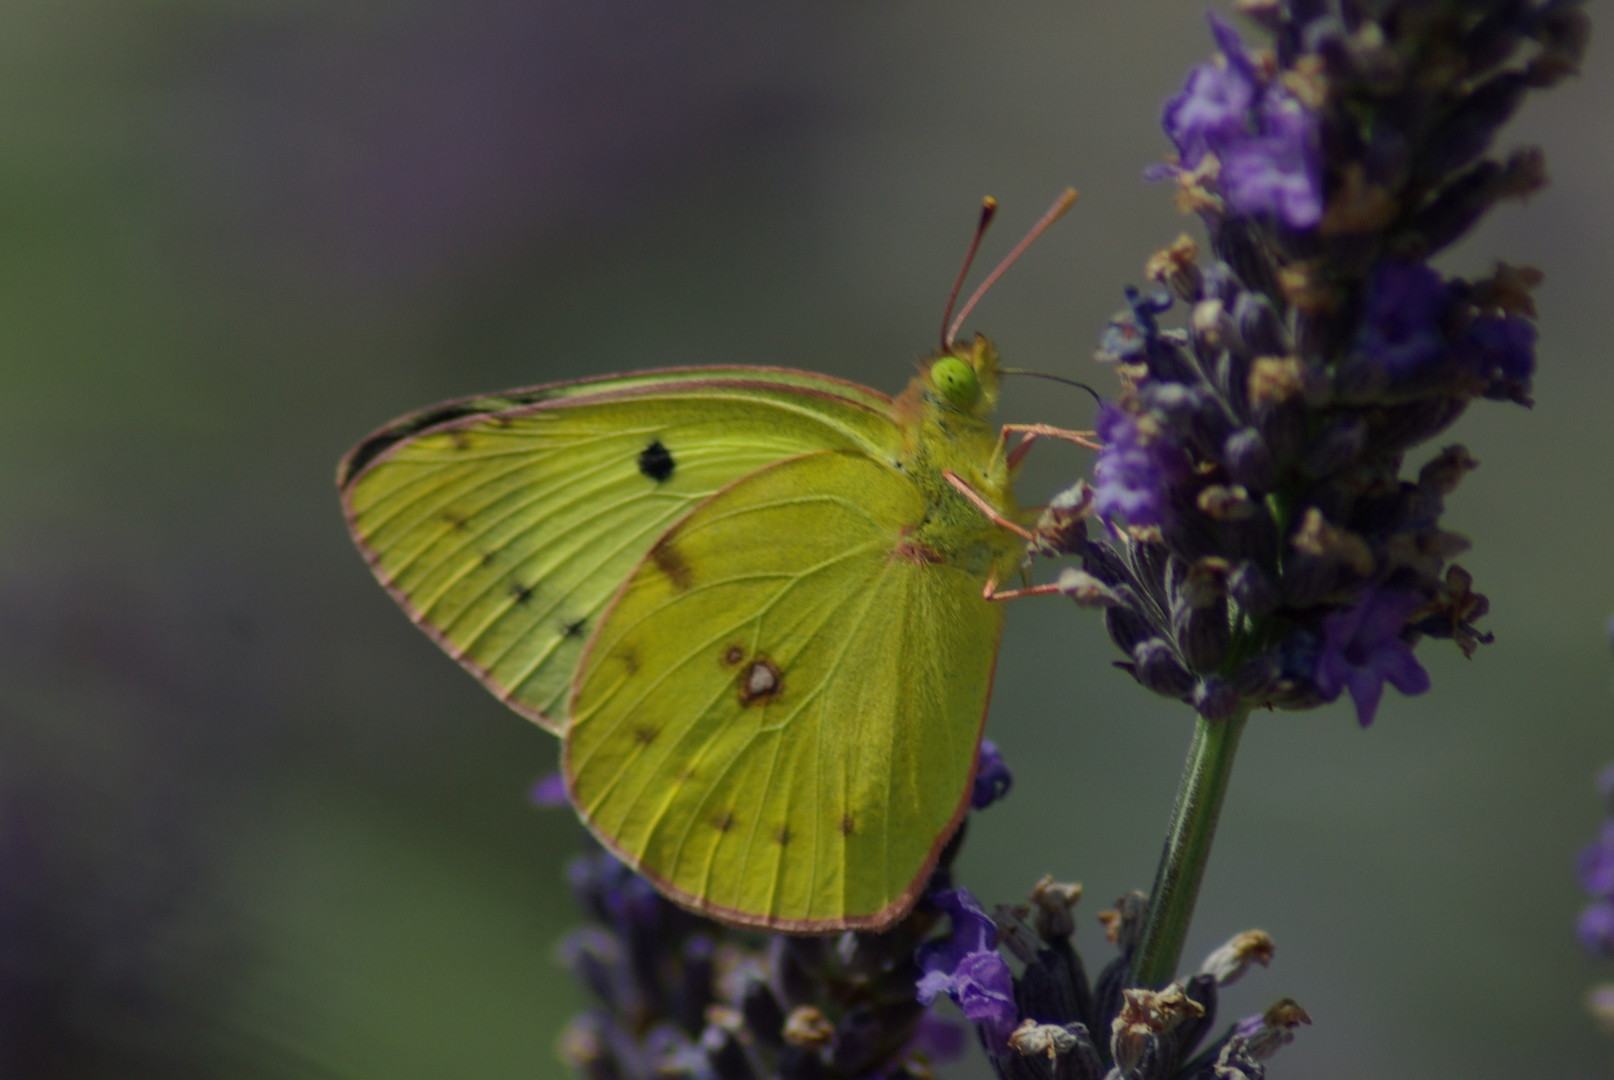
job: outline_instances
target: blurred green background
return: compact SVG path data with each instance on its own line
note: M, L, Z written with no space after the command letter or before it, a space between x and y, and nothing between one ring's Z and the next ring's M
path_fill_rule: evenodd
M526 786L555 765L555 742L502 708L400 616L347 541L330 478L339 454L378 423L435 399L614 370L716 361L803 365L895 391L927 349L982 194L1003 203L989 262L1069 183L1083 199L972 318L1013 362L1098 380L1091 349L1145 257L1187 224L1139 173L1167 150L1156 112L1211 44L1195 3L739 3L525 0L82 2L0 4L0 1070L6 1077L524 1077L561 1075L551 1045L577 1000L551 949L577 917L560 872L582 841L568 814L529 807ZM1451 272L1484 272L1498 256L1545 269L1536 409L1480 403L1455 433L1483 463L1451 502L1498 640L1469 663L1438 641L1421 649L1436 688L1415 701L1392 696L1365 733L1345 706L1251 724L1190 945L1190 960L1251 925L1276 936L1277 962L1230 991L1230 1018L1293 994L1316 1019L1273 1070L1297 1078L1604 1076L1614 1050L1582 1008L1586 987L1614 971L1578 954L1573 856L1600 823L1593 773L1614 755L1614 669L1603 627L1614 604L1609 454L1614 392L1602 291L1614 277L1614 78L1605 26L1582 78L1529 104L1504 141L1544 145L1555 184L1524 206L1508 206L1444 263ZM987 901L1015 901L1043 871L1087 884L1079 941L1093 965L1109 957L1092 914L1150 879L1190 719L1118 674L1096 618L1053 599L1014 605L989 729L1017 774L1014 795L977 821L959 873ZM1008 388L1004 418L1081 426L1092 412L1085 396L1022 383ZM1021 493L1034 502L1088 468L1083 454L1057 445L1039 453Z

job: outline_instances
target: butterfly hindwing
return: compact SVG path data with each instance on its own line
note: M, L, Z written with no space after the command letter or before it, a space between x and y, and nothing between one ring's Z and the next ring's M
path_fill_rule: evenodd
M358 446L338 472L351 530L377 576L417 623L509 705L553 731L564 729L566 696L584 649L612 595L660 536L712 494L746 474L797 455L839 447L889 456L900 439L883 395L828 377L780 369L717 368L672 370L548 387L438 406L393 423Z
M785 461L742 478L697 508L655 542L609 609L584 661L573 700L565 763L574 804L606 843L683 902L726 919L774 929L815 931L884 925L909 906L964 811L1002 623L1001 607L981 599L981 577L926 553L907 539L927 516L927 499L904 473L865 453L829 451Z

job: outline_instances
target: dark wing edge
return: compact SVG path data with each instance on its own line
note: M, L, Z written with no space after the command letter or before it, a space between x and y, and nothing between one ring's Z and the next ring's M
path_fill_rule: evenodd
M729 386L782 385L839 396L854 404L888 413L892 403L891 397L851 381L793 368L761 366L714 365L650 369L627 376L609 374L445 401L410 413L373 430L340 460L336 473L336 486L344 492L365 469L395 446L424 433L450 429L458 423L542 405L547 402L584 397L612 397L657 392L672 384L686 390L713 383Z

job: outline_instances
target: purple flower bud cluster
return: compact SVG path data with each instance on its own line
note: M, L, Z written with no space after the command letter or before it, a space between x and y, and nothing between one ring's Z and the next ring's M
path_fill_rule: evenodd
M568 872L573 892L593 923L562 941L560 958L595 999L595 1006L573 1020L562 1039L561 1057L586 1080L900 1080L929 1076L929 1065L955 1057L963 1049L964 1030L927 1007L939 992L972 996L977 985L967 973L945 986L922 992L922 967L920 956L952 955L942 943L925 941L946 909L928 900L883 934L846 933L836 937L768 936L732 930L682 910L607 852L577 858ZM971 804L978 811L1006 796L1013 777L994 744L982 740ZM944 851L930 886L936 896L951 896L948 867L962 842L962 828ZM541 807L564 803L564 787L557 775L535 783L530 796Z
M1286 1000L1213 1036L1218 988L1236 981L1252 963L1267 964L1273 951L1270 938L1258 931L1241 934L1210 956L1197 974L1157 992L1125 985L1145 901L1139 895L1124 897L1117 910L1100 915L1121 952L1091 984L1071 941L1075 926L1070 912L1081 896L1080 886L1056 884L1046 878L1034 888L1027 906L987 913L966 889L934 890L928 901L948 914L952 928L948 937L920 948L919 1000L928 1003L947 995L973 1025L996 1076L1003 1080L1257 1080L1264 1076L1263 1060L1291 1038L1294 1026L1310 1022L1298 1005Z
M594 1080L903 1080L928 1075L929 1065L958 1053L963 1033L916 998L917 950L940 914L923 903L906 919L884 934L847 933L838 937L763 936L733 931L677 908L609 854L601 852L576 859L570 871L572 888L593 922L562 941L560 957L595 999L594 1007L574 1018L561 1039L561 1055L578 1076Z
M1529 89L1549 86L1578 67L1589 29L1581 8L1570 2L1398 0L1376 5L1249 1L1239 6L1271 35L1271 48L1250 48L1226 22L1211 19L1220 57L1195 69L1163 111L1163 125L1176 147L1180 205L1201 215L1211 242L1209 259L1185 236L1150 260L1146 274L1164 288L1149 296L1128 290L1129 308L1106 329L1097 358L1116 367L1123 390L1098 416L1099 452L1090 493L1071 500L1101 525L1093 538L1064 524L1060 543L1084 558L1077 601L1106 608L1107 625L1137 681L1216 720L1252 707L1311 708L1349 693L1361 724L1372 723L1386 684L1408 695L1429 687L1412 647L1423 637L1452 638L1467 655L1490 637L1473 626L1489 606L1454 559L1469 545L1440 526L1445 498L1475 463L1462 446L1447 445L1405 479L1405 458L1449 427L1477 397L1528 404L1535 359L1534 270L1501 265L1482 281L1447 278L1427 263L1502 198L1527 194L1543 182L1540 152L1524 149L1499 162L1486 157L1492 138ZM1159 320L1179 301L1186 327L1167 330Z

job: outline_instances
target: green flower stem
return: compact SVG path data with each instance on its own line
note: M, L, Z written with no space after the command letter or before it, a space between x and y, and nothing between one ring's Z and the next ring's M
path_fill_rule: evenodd
M1224 721L1210 721L1196 716L1196 725L1138 947L1133 955L1129 984L1157 989L1168 984L1175 976L1209 854L1240 737L1248 717L1247 707Z

